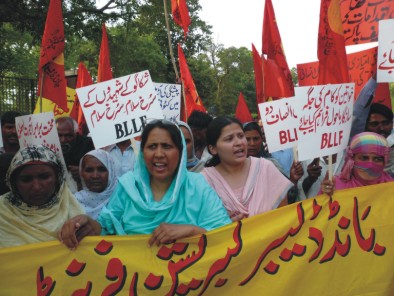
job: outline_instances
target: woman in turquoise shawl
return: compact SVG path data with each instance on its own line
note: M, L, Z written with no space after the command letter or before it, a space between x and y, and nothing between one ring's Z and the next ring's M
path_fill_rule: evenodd
M182 134L177 125L165 120L154 120L146 125L142 134L141 149L134 172L127 173L121 177L108 205L104 207L97 221L90 218L85 215L81 215L67 221L60 232L59 237L66 246L72 249L77 247L79 241L86 235L104 235L117 234L121 235L152 234L148 245L158 245L182 238L202 233L232 223L219 197L200 174L188 172L186 167L187 157L186 149Z

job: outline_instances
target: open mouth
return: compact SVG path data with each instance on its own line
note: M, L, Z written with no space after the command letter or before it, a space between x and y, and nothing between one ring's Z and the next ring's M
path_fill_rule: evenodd
M162 163L153 163L153 167L154 165L155 170L160 172L164 170L167 166L166 164Z
M241 157L245 155L245 149L239 149L235 151L234 154L239 157Z

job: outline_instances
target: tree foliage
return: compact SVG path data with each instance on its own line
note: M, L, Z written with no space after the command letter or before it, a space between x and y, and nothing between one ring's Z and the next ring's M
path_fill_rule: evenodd
M168 44L166 20L164 9L163 0L105 0L98 6L94 0L62 0L66 40L65 55L65 69L76 69L79 63L84 62L93 77L97 76L98 59L101 40L101 24L105 22L107 26L111 61L114 77L118 77L148 69L154 81L172 83L176 80ZM206 107L215 114L234 114L239 94L243 93L252 112L256 112L253 64L250 50L243 48L226 48L212 43L211 27L199 17L200 5L198 0L187 0L192 21L187 38L184 38L182 29L173 22L171 14L171 2L166 0L170 29L170 38L176 62L177 60L176 44L181 43L198 91ZM41 39L44 29L49 0L3 0L0 5L0 75L35 78L37 74Z

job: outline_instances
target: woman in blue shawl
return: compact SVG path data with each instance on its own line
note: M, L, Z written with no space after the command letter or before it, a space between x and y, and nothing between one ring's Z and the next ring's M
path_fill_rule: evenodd
M60 240L68 247L72 249L76 247L81 239L88 235L104 235L117 234L121 235L146 234L152 234L149 240L149 245L158 245L182 238L202 233L232 223L219 197L200 174L188 172L186 167L187 159L186 148L182 134L177 125L165 120L153 120L146 125L141 137L141 152L138 157L134 172L127 173L121 177L108 205L104 207L97 221L92 219L85 215L80 215L71 219L65 223L59 235Z

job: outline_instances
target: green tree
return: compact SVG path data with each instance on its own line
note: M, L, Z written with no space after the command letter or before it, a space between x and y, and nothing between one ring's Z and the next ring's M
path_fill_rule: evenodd
M209 56L215 75L215 95L214 100L210 105L214 104L215 108L213 111L219 115L230 114L234 114L240 91L242 92L252 113L256 111L255 96L255 87L254 82L253 63L251 51L244 47L238 48L233 47L225 48L221 45L212 44L209 51Z
M21 32L16 29L9 23L0 24L0 75L6 76L27 77L31 78L36 76L40 47L33 44L33 37L27 32Z
M291 70L292 81L293 81L294 86L298 86L298 75L297 68L293 67Z

